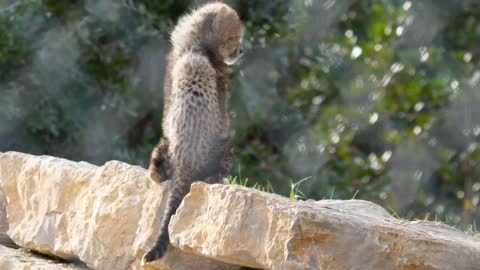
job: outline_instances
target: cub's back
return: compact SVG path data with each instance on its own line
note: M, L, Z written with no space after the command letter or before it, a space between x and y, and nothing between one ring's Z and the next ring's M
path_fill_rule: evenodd
M183 163L182 166L192 166L197 167L202 166L202 161L208 157L216 142L220 139L220 135L225 133L224 129L221 125L221 117L217 98L216 71L205 56L193 52L189 52L178 58L173 67L171 73L172 86L171 88L169 110L166 120L166 126L165 135L169 140L171 145L170 150L173 157Z

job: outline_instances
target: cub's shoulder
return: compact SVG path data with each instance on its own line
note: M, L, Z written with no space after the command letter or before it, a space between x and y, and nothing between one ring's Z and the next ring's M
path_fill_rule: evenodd
M201 54L193 52L187 52L181 56L177 59L173 68L172 73L173 78L177 80L180 79L186 79L190 80L196 77L213 78L216 72L207 57Z

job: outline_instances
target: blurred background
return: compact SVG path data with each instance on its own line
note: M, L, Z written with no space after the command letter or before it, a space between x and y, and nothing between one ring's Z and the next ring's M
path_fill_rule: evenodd
M379 203L395 215L407 219L438 220L475 232L480 220L479 202L480 194L480 117L480 2L476 0L304 0L234 0L226 2L237 9L246 26L245 55L240 63L231 70L231 111L236 149L236 157L232 175L240 183L288 196L293 184L297 197L307 199L364 199ZM178 17L204 1L168 0L0 0L0 151L14 150L38 155L44 154L101 165L106 161L114 159L146 167L151 150L161 136L162 98L164 59L169 47L168 36Z

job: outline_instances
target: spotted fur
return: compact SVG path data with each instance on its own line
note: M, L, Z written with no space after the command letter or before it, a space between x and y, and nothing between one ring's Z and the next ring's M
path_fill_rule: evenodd
M231 167L230 126L227 107L227 64L232 64L241 54L241 40L243 36L243 29L236 12L225 4L216 2L207 4L180 19L171 36L172 49L167 58L167 68L164 91L164 110L162 122L164 133L163 137L152 152L150 167L150 176L156 183L172 178L173 184L169 196L165 213L161 225L160 234L154 246L144 257L144 262L149 262L161 258L165 253L169 244L168 226L172 216L187 193L193 181L203 181L211 183L221 183L224 175L228 173Z

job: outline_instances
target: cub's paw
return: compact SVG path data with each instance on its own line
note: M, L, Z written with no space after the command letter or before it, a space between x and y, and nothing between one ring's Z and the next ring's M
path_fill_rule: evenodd
M209 177L208 177L202 180L204 182L210 184L222 183L223 181L223 177L219 176L211 176Z

